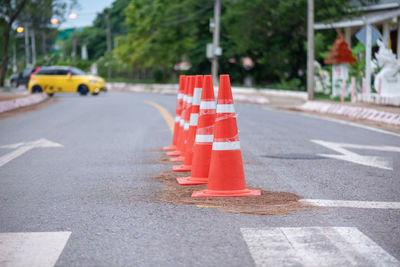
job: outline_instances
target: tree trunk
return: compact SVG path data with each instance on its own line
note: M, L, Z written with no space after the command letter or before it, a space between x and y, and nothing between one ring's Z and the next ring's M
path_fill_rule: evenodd
M46 41L47 37L46 39L46 34L43 30L42 35L42 56L46 56L47 52Z
M9 41L11 28L11 24L7 24L7 26L4 32L3 38L4 36L4 42L3 53L4 57L1 65L0 72L0 86L4 86L4 83L8 65L9 55L8 56Z
M4 33L4 45L3 50L4 56L0 69L0 86L4 86L4 83L7 70L9 57L8 54L9 42L10 34L12 27L12 25L15 20L21 12L27 2L27 0L21 1L16 11L13 15L11 15Z

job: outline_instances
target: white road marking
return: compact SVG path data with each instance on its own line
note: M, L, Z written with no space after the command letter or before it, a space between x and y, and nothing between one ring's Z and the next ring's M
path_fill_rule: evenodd
M309 203L313 205L324 207L336 207L353 208L376 209L400 209L400 202L386 202L366 201L362 201L340 200L336 200L314 199L301 199L300 202Z
M2 146L0 148L17 149L1 157L0 158L0 167L4 165L10 161L22 155L30 150L34 148L44 147L48 148L49 147L63 147L63 145L50 141L46 139L40 139L35 141L23 143L19 143Z
M393 163L391 158L374 156L365 156L361 155L344 148L362 149L367 150L371 150L393 152L400 152L400 147L388 146L381 146L361 145L344 143L340 143L330 142L319 140L310 140L315 143L333 150L342 154L318 154L319 156L336 159L343 160L367 166L373 167L390 170L393 170Z
M279 228L265 228L261 229L251 228L241 228L242 235L247 244L256 266L360 266L399 266L400 262L366 236L355 227L281 227Z
M9 267L17 267L21 266L40 267L54 266L63 250L70 236L71 232L38 232L36 233L0 233L0 266Z

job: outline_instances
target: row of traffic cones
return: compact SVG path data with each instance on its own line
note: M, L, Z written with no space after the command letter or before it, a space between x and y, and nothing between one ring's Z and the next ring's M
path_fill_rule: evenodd
M180 79L173 138L172 145L163 149L172 151L167 152L167 156L176 156L169 161L183 161L182 165L173 166L173 172L191 171L191 176L177 178L177 182L181 185L193 185L208 184L206 190L194 191L191 197L233 197L256 196L261 194L261 190L248 190L246 186L236 119L230 82L229 75L221 75L217 103L215 100L213 83L211 75L181 76Z

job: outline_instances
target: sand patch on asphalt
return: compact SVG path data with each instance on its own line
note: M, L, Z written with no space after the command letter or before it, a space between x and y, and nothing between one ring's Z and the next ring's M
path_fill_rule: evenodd
M224 212L245 214L266 215L281 215L310 210L317 208L314 206L299 202L302 197L293 193L283 192L278 192L263 190L261 196L255 197L227 197L205 198L191 198L192 191L206 189L206 185L186 186L182 186L177 183L176 178L181 177L189 176L191 172L176 173L169 171L164 171L153 179L163 183L163 193L158 198L158 200L169 203L191 205L196 205L200 208L217 208Z
M183 163L183 161L173 161L175 162L170 161L170 158L174 158L176 157L171 157L167 156L164 154L160 154L158 161L158 163L165 164L178 165L182 165Z

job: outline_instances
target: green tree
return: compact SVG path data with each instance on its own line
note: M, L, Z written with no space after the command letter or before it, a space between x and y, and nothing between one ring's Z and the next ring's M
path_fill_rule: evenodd
M38 0L34 1L22 0L0 0L0 29L3 33L3 38L2 61L0 69L0 86L3 86L8 67L9 57L9 46L12 33L13 25L16 21L20 25L28 25L30 29L33 29L42 36L42 53L46 55L46 44L51 40L46 40L46 36L53 34L55 38L55 31L50 26L50 19L54 16L58 17L62 20L68 1L72 6L76 4L76 0Z
M305 80L306 58L306 52L304 45L306 41L307 17L307 0L301 0L282 1L266 0L256 0L250 1L242 0L238 0L226 5L226 11L223 17L223 31L228 35L226 44L222 43L225 48L228 44L231 49L227 51L227 55L234 57L238 55L251 57L255 63L252 73L258 83L266 83L296 79ZM322 21L328 19L337 19L347 12L349 7L348 1L340 0L321 0L315 2L315 17L316 21ZM318 35L317 41L320 43L326 41ZM316 49L321 49L321 46L317 46Z
M3 35L3 43L2 56L3 58L1 63L0 72L0 86L3 86L7 70L9 58L8 51L9 50L10 34L13 24L24 8L28 2L27 0L14 1L8 0L0 0L0 26L2 27Z
M118 36L126 34L127 32L125 20L125 14L124 9L129 5L130 0L115 0L110 8L105 8L102 12L98 13L94 21L92 26L83 28L82 30L77 32L77 36L76 36L78 44L85 44L87 45L89 60L97 60L101 57L105 55L107 49L106 38L106 27L105 16L107 12L109 14L110 22L111 34L112 40L116 40ZM65 44L64 54L71 54L72 50L72 39L73 37L72 34Z

